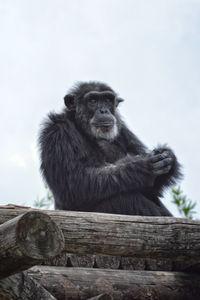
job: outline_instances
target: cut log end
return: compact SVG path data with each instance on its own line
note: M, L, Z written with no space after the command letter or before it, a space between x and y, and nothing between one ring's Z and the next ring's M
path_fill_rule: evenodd
M20 246L22 252L25 256L37 259L51 258L59 254L64 247L64 238L62 232L51 218L47 215L43 213L34 211L31 211L24 214L20 219L17 226L16 231L17 241Z

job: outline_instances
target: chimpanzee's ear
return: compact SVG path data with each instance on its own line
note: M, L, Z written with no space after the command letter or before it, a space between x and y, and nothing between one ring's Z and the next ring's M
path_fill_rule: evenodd
M75 106L74 95L70 94L67 94L64 98L64 102L69 111L75 110Z
M125 100L119 97L116 97L115 101L116 99L116 108L119 104L120 103L124 101Z

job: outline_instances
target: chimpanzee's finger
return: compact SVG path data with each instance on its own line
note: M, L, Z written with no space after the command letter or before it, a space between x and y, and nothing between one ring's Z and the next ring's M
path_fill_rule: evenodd
M168 152L166 151L161 154L156 154L151 156L151 162L157 162L164 159L165 158L169 157Z
M161 169L157 169L153 171L154 175L158 175L167 174L170 170L172 166L170 165L167 166Z
M165 158L157 162L153 163L153 169L160 169L171 164L173 159L171 158Z

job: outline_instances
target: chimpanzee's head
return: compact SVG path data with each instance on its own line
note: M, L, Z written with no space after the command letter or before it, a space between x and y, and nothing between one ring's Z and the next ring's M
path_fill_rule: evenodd
M116 112L116 109L119 103L123 101L109 86L103 83L95 82L91 82L85 83L78 83L64 98L65 104L68 111L74 114L74 118L79 127L83 129L85 133L97 139L101 139L112 140L117 136L118 132L118 120Z

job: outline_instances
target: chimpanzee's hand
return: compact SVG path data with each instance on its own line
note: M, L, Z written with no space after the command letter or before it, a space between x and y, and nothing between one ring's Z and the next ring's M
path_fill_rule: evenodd
M152 164L152 170L154 175L157 176L158 176L169 173L173 165L174 161L174 155L172 151L163 149L158 149L160 150L154 149L150 155L150 160Z

